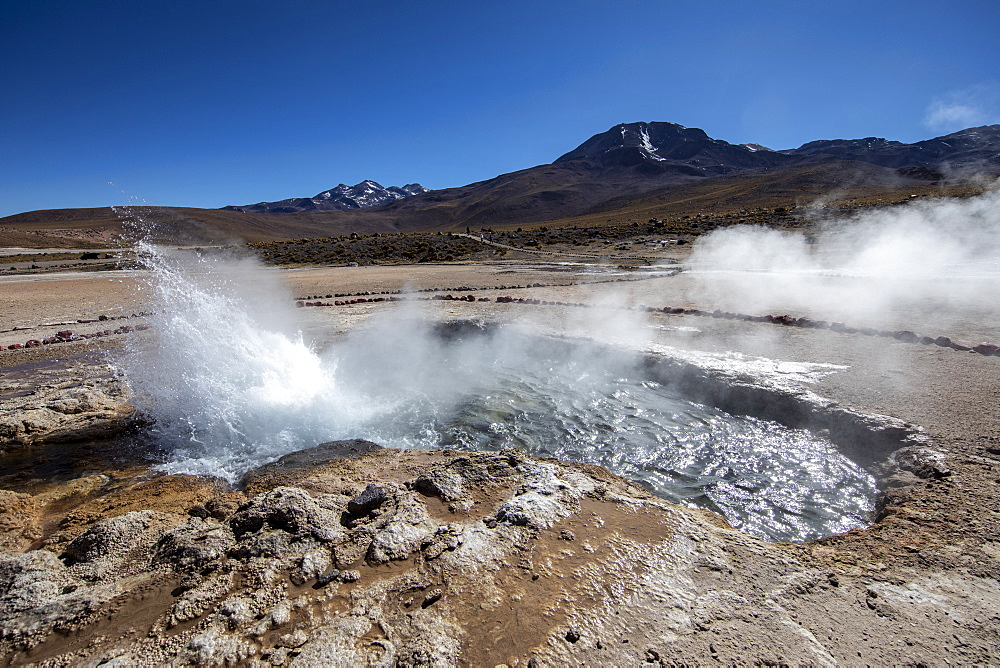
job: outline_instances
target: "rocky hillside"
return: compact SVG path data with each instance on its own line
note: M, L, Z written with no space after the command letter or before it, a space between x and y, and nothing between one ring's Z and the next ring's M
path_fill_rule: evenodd
M911 171L922 169L935 171L940 173L959 170L995 173L1000 169L1000 124L967 129L944 136L909 144L873 137L851 140L820 140L807 143L798 148L779 152L793 158L800 158L821 155L859 161L877 165Z
M583 161L600 168L647 166L646 172L653 176L657 172L674 170L693 176L707 176L731 173L738 170L770 167L788 162L782 154L762 148L753 148L749 145L736 145L708 136L703 130L664 122L638 122L618 125L603 133L595 135L572 151L556 159L554 164Z

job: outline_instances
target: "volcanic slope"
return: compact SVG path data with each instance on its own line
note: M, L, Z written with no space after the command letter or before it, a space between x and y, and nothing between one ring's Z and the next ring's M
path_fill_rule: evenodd
M671 123L623 123L594 136L550 164L533 167L460 187L419 193L378 206L342 211L259 212L166 207L141 209L138 215L156 224L160 236L178 242L197 243L331 237L348 233L453 231L465 228L534 226L579 218L615 221L806 204L835 190L841 199L904 193L934 194L945 184L964 183L983 175L1000 175L1000 125L973 128L910 145L878 138L812 141L797 149L774 151L755 144L736 145L708 136L704 131ZM72 209L32 212L0 219L0 243L6 243L5 233L32 231L39 233L39 245L61 245L58 240L119 234L123 226L110 209Z

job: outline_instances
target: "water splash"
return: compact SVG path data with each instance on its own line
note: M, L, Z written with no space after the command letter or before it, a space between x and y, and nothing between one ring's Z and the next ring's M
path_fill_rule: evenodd
M167 471L217 475L234 482L248 469L282 455L337 436L342 423L339 409L348 410L349 401L337 392L335 366L323 361L295 329L295 313L277 281L253 260L138 243L137 250L151 277L147 289L153 305L153 336L134 340L116 362L133 391L135 408L154 419L152 434L169 458L162 468Z

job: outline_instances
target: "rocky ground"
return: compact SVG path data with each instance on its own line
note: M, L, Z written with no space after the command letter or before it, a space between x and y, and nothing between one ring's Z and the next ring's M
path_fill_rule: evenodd
M302 270L285 273L292 297L389 292L408 286L468 292L491 302L421 301L426 318L521 323L539 332L613 340L650 351L718 402L825 420L847 451L877 472L886 494L873 526L806 544L770 544L731 529L719 516L666 503L596 466L533 459L516 452L396 451L357 441L323 445L257 470L234 488L212 479L152 474L140 455L120 451L106 435L135 424L124 395L93 348L116 344L116 337L0 353L5 456L0 495L0 650L5 663L55 665L217 664L322 665L808 664L812 665L996 663L1000 658L1000 503L1000 422L995 418L1000 357L853 331L810 328L703 315L620 310L645 305L745 312L732 290L699 291L697 278L509 263ZM4 300L25 327L142 310L142 292L132 285L93 278L35 283ZM913 302L852 324L976 341L998 330L969 304L948 312ZM396 303L303 308L304 327L325 345ZM796 316L835 321L848 315L794 305ZM810 363L838 365L819 375L802 372ZM551 303L496 303L499 295ZM590 304L596 308L554 305L558 301Z

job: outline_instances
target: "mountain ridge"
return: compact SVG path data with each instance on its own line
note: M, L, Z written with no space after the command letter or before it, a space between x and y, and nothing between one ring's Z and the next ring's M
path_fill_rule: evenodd
M227 210L243 212L274 213L291 213L305 211L341 211L376 207L428 191L429 190L418 183L407 184L401 187L395 186L385 187L372 180L365 180L351 187L342 183L334 188L323 191L311 198L292 198L271 202L261 202L249 205L229 205L220 208Z
M701 171L706 175L732 173L739 170L793 165L812 157L823 155L894 168L1000 169L1000 125L974 127L910 144L877 137L855 139L813 140L793 149L773 150L758 144L734 144L710 137L703 130L665 122L635 122L619 124L588 139L575 149L557 158L553 164L563 163L575 160L588 160L605 167L636 164L640 161L685 165Z
M525 219L523 213L533 208L542 210L555 209L557 214L571 214L570 209L590 209L602 198L614 198L703 179L759 170L799 167L827 158L870 164L897 170L897 176L927 180L944 178L946 172L984 170L1000 173L1000 125L972 128L911 144L873 137L849 140L814 140L794 149L774 150L759 144L734 144L709 136L704 130L667 122L644 122L621 123L593 136L547 165L539 165L459 187L430 191L417 184L386 188L371 180L349 187L344 184L310 198L297 198L240 206L227 206L222 209L245 212L288 213L307 211L344 211L387 207L406 210L425 205L432 206L487 188L498 188L497 196L505 201L501 215L512 215L515 223ZM555 187L538 187L553 176L564 182ZM519 190L513 183L526 174L530 182ZM400 201L420 195L407 206ZM588 192L582 192L584 182L589 182Z
M375 190L375 181L331 189L311 198L285 200L307 207L280 212L280 202L253 211L252 206L209 210L172 207L155 209L168 222L159 229L178 235L188 234L209 240L321 238L351 233L449 231L475 227L533 226L555 221L623 220L636 215L650 217L753 208L766 201L769 206L796 206L832 192L878 193L943 191L959 183L975 184L980 175L1000 176L1000 125L971 128L911 144L872 137L852 140L814 140L797 148L776 151L754 144L739 145L712 138L702 130L671 123L622 123L591 137L551 163L531 167L462 186L391 197L372 206L321 207L352 187ZM0 219L0 227L16 230L82 230L115 227L113 210L35 211Z

